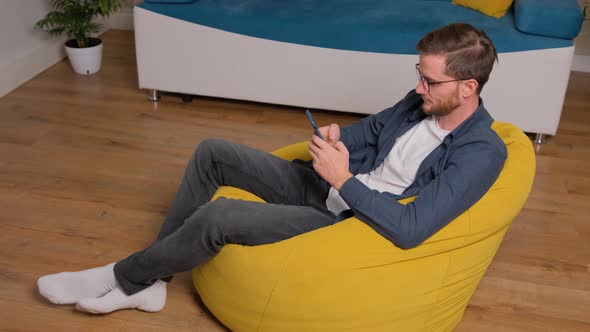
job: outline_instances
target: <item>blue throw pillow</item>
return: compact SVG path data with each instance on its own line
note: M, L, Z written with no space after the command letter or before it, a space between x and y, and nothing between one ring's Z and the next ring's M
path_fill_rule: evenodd
M572 39L576 37L580 30L583 22L583 15L577 0L516 0L514 9L517 29L523 32L538 35L568 39Z

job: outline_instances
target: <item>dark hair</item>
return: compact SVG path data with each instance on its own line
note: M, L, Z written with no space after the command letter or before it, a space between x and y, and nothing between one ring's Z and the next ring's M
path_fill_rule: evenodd
M468 24L458 23L454 23L430 32L423 37L418 43L416 47L421 54L436 55L446 55L446 61L445 74L458 79L467 79L472 78L478 81L478 85L477 94L480 94L483 87L488 80L495 61L498 62L497 53L494 44L483 30L479 30Z

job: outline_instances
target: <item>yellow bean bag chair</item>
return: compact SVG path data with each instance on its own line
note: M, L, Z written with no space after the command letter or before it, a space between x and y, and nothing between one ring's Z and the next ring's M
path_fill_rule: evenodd
M465 308L496 252L511 222L517 215L524 204L532 185L535 171L535 157L531 142L519 129L507 123L494 123L493 128L507 145L508 156L500 176L488 192L473 206L418 247L407 250L400 249L374 231L362 221L354 218L273 244L258 246L226 245L216 257L193 271L193 282L204 303L219 320L233 331L283 332L324 331L451 331L462 318ZM275 154L286 159L310 159L304 142L280 149ZM235 188L221 187L214 198L219 196L262 201L250 193Z

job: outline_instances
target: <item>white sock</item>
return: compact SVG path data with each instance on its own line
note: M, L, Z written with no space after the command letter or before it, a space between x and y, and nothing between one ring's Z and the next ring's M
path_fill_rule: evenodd
M88 298L82 299L76 304L76 309L95 314L106 314L118 310L131 308L149 312L156 312L162 310L166 302L166 281L158 280L151 286L139 292L132 295L126 295L121 288L117 288L100 298Z
M114 275L114 268L115 262L111 264L101 267L75 272L65 272L44 276L38 279L37 285L40 293L51 302L57 304L72 304L77 302L83 298L103 296L119 286Z

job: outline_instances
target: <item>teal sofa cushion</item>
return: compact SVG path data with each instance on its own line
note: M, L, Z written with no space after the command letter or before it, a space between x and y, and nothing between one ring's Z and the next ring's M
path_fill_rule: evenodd
M516 25L517 29L523 32L538 35L560 38L567 38L571 39L576 37L580 30L583 22L583 15L577 0L515 0L515 11Z

